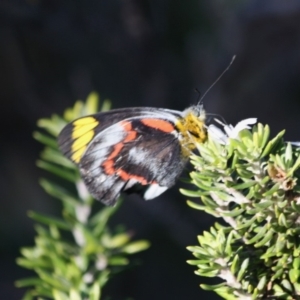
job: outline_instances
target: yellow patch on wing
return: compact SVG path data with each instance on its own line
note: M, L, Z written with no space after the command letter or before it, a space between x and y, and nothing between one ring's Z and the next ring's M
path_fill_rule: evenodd
M72 139L74 141L71 147L72 154L71 158L74 162L79 163L81 158L83 155L88 145L91 141L93 138L95 134L95 132L94 128L98 126L99 125L99 121L92 117L86 117L77 120L73 122Z

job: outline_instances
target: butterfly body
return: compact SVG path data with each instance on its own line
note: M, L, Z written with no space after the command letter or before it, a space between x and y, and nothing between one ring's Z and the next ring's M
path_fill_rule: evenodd
M129 193L135 192L143 195L146 200L154 198L175 184L185 165L192 150L196 147L196 143L203 143L207 136L205 125L205 113L202 107L198 105L187 109L183 112L160 108L139 107L119 109L99 113L77 119L66 126L59 135L58 143L62 152L78 166L84 182L92 196L107 205L114 205L118 197L122 191Z

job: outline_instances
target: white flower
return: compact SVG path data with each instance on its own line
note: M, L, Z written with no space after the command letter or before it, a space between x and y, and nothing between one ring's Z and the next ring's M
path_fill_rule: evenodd
M292 145L296 147L300 147L300 142L298 141L294 142L290 142L291 144Z
M208 132L209 136L217 141L221 144L228 144L228 139L238 139L239 132L245 129L250 129L251 127L250 125L256 124L257 120L256 118L248 118L237 123L236 126L228 125L227 125L223 123L219 120L215 119L215 121L223 126L223 130L213 124L209 125L208 128Z

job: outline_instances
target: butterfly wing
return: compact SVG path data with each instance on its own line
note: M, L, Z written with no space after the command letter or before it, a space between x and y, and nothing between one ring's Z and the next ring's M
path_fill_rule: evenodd
M153 114L130 118L121 121L108 127L97 134L87 148L79 163L80 172L85 183L90 193L97 199L107 205L114 205L122 190L129 193L138 192L142 193L145 199L151 199L157 196L167 189L174 185L176 180L182 171L186 162L186 158L183 158L177 132L174 126L174 121L177 117L169 112L169 116L162 119L161 114L157 114L155 119Z
M65 126L59 135L58 142L59 147L63 154L77 164L79 163L87 148L97 134L103 131L107 128L117 123L122 120L133 117L146 116L150 117L155 116L159 113L161 115L166 117L171 116L180 116L180 112L158 108L140 107L129 108L117 109L106 112L102 112L77 119Z

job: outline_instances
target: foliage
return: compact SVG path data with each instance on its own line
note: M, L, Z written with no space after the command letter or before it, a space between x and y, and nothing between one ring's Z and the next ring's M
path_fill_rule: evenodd
M22 267L33 270L38 276L16 281L16 286L29 288L23 299L27 300L39 297L45 299L65 300L70 299L74 300L81 299L98 300L101 296L102 289L112 275L128 267L129 263L128 255L147 249L149 245L147 241L131 241L131 237L124 229L120 227L112 232L106 224L119 207L103 207L99 210L100 205L89 195L80 177L76 166L61 154L57 148L56 137L66 123L81 116L98 112L98 95L92 92L85 103L77 101L72 109L67 109L63 118L55 114L49 119L41 119L37 125L48 133L35 132L33 137L46 146L37 163L39 167L63 179L62 183L56 183L44 178L40 183L46 192L62 202L62 217L59 218L29 211L29 216L38 223L35 228L37 233L34 247L25 247L21 249L22 257L17 259L17 263ZM102 111L109 109L109 103L105 100L102 105ZM91 211L96 206L96 212Z
M197 191L181 190L184 194L190 197L201 197L202 203L188 201L188 205L195 209L201 210L225 221L221 224L217 223L197 238L200 245L187 247L193 254L195 258L187 262L197 267L196 275L208 277L218 277L222 279L221 283L214 285L201 284L202 289L214 291L226 299L299 299L300 291L300 238L299 215L300 211L299 182L300 150L289 143L285 143L283 139L284 131L280 132L276 137L270 140L270 128L257 123L251 130L245 129L239 132L237 138L230 138L224 143L210 137L206 144L198 145L200 156L195 155L191 158L196 170L191 173L191 183L197 187Z

